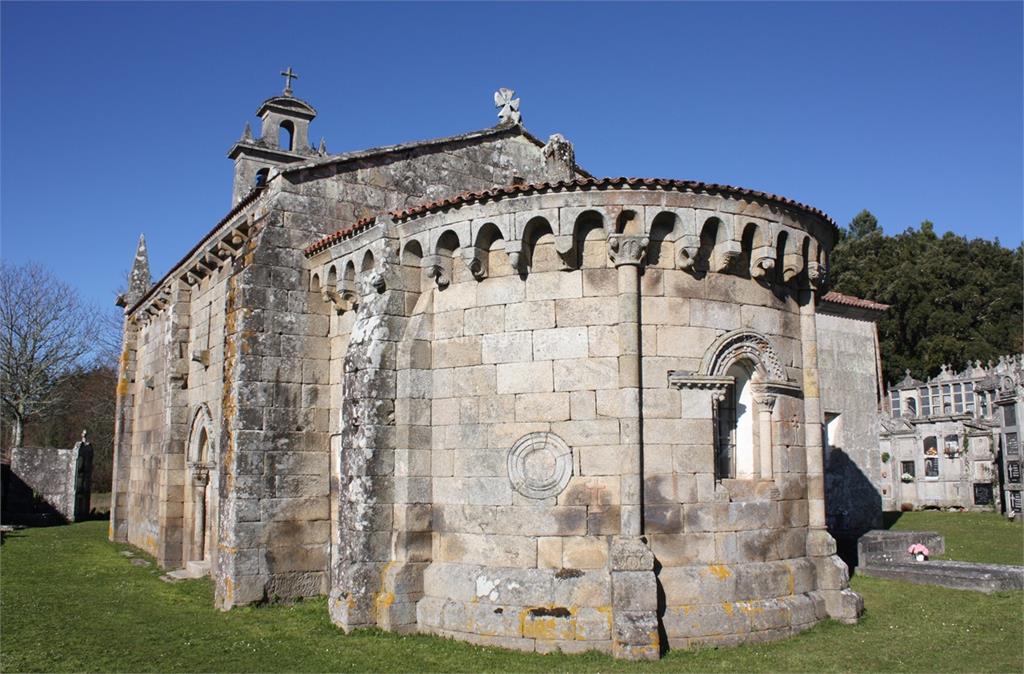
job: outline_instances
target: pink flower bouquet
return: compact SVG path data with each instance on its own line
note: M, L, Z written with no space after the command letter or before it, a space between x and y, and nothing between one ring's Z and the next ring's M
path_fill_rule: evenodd
M918 561L925 561L931 553L925 545L918 543L914 543L908 547L908 554L915 557Z

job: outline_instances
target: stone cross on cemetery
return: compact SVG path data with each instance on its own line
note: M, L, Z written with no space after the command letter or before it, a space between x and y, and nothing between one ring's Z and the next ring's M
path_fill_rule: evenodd
M286 85L284 91L284 95L288 96L292 96L291 79L298 79L299 76L293 72L291 67L289 66L287 70L281 72L281 75L285 77L286 81Z

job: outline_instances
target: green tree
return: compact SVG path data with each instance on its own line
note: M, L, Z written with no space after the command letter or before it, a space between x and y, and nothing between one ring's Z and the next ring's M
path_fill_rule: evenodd
M944 362L961 368L969 361L990 359L1021 351L1024 310L1021 281L1024 276L1024 249L1008 250L996 242L979 239L970 240L951 233L938 237L929 221L894 236L885 236L869 211L863 211L854 218L832 256L833 289L892 305L878 323L885 377L891 382L900 379L905 368L919 377L936 375Z
M869 211L865 209L854 216L845 232L846 236L853 239L859 239L874 233L881 234L881 230L878 224L877 218Z

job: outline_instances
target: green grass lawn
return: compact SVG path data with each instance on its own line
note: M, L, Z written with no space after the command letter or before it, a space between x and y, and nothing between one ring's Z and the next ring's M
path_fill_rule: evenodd
M936 511L903 512L890 527L891 530L914 531L935 531L945 537L945 553L935 558L977 562L1024 565L1024 524L1020 521L1011 522L997 513L955 513Z
M138 567L119 552L130 548L106 541L106 522L94 521L62 527L19 531L8 537L0 550L0 662L1 671L449 671L453 672L644 671L766 671L1019 672L1024 670L1024 592L985 595L856 576L852 586L865 597L867 613L859 625L848 626L828 621L793 639L768 645L672 652L658 663L622 663L597 653L579 656L518 654L423 636L401 636L369 630L346 636L329 622L324 599L290 605L239 609L224 613L212 609L212 585L207 579L167 585L153 565Z

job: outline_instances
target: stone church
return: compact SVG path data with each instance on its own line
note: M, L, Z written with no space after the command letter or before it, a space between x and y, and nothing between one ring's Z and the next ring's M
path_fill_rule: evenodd
M461 135L339 154L310 146L309 127L317 111L292 93L289 69L285 91L259 106L260 134L246 130L228 153L234 164L233 206L164 277L151 284L142 249L125 306L124 340L119 375L111 538L138 546L181 575L211 575L218 608L327 594L331 619L345 630L367 626L426 633L523 650L606 651L627 659L657 658L666 648L758 642L792 635L829 616L852 623L863 607L826 525L825 446L851 455L850 465L870 465L855 454L878 446L878 353L873 320L886 307L826 291L828 256L838 236L835 222L816 208L757 190L685 180L593 177L575 162L573 146L557 133L545 143L525 130L513 91L495 93L499 124ZM878 477L860 469L860 480L877 494ZM845 443L824 432L840 419Z

